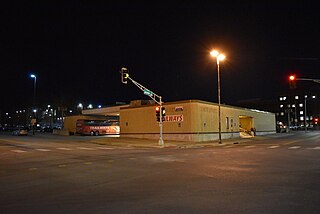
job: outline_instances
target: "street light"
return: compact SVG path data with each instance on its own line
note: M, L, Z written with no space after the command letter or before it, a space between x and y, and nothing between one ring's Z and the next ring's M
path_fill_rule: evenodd
M34 78L34 87L33 102L33 106L35 109L35 105L36 93L36 79L37 79L36 75L32 74L29 76L32 78Z
M307 94L306 96L305 94L304 101L304 105L305 109L304 114L304 120L305 132L307 132L307 125L306 121L307 111L307 100L311 99L315 99L316 97L317 96L313 96L308 98Z
M218 51L214 50L210 52L210 54L211 56L216 58L217 65L218 81L218 111L219 129L219 144L221 144L221 96L220 75L220 61L224 60L225 59L225 55L219 53Z

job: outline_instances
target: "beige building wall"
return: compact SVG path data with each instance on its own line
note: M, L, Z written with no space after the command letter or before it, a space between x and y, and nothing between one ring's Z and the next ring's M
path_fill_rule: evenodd
M219 126L218 125L218 104L196 100L190 100L186 101L165 103L164 106L166 110L166 120L163 124L163 134L164 140L204 141L214 140L218 139ZM231 106L221 105L221 131L223 139L239 137L240 115L251 119L249 121L245 121L249 124L240 124L246 126L247 129L254 128L257 130L257 134L262 134L275 133L275 115L271 113L234 107ZM121 136L129 137L159 139L159 124L156 122L155 105L150 106L132 107L120 108L120 122Z

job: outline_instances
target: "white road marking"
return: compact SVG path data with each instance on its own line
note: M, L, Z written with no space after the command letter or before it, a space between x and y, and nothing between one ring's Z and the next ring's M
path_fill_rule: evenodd
M13 152L20 153L24 153L28 151L20 150L10 150Z
M73 150L70 148L66 148L60 147L62 148L58 148L56 149L68 151Z
M43 149L39 148L41 149L34 149L38 151L44 151L45 152L52 151L48 149Z
M107 150L112 150L114 148L104 147L97 147L95 148Z
M312 149L319 150L320 148L319 146L317 147L312 148Z
M281 146L276 145L268 147L270 149L274 149L279 147Z
M291 147L287 148L289 149L298 149L302 147L300 146L293 146Z
M225 146L225 148L231 148L235 146L230 145L232 146Z
M82 147L77 147L78 149L85 150L96 150L94 148Z
M257 147L253 145L249 145L251 146L245 146L245 148L252 148Z

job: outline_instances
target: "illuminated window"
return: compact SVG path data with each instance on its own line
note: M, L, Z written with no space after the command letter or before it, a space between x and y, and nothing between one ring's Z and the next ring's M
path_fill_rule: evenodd
M292 104L292 108L295 108L296 107L295 104Z
M283 99L282 97L279 98L281 102Z
M305 113L302 111L300 111L300 115L303 115Z
M283 116L284 116L284 112L281 112L280 115Z
M286 100L287 97L283 97L283 100Z
M298 100L299 98L299 96L295 96L295 99Z
M300 102L299 107L303 107L303 104L301 103Z
M290 104L288 104L287 107L290 108Z
M302 115L300 118L300 121L304 121L304 117Z
M280 105L280 108L283 108L283 105Z

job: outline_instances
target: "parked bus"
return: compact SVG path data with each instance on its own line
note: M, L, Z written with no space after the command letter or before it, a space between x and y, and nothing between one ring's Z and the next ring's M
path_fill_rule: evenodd
M109 134L120 134L120 130L119 121L115 121L97 120L87 120L81 119L76 121L76 133L82 135L88 135L95 136Z

